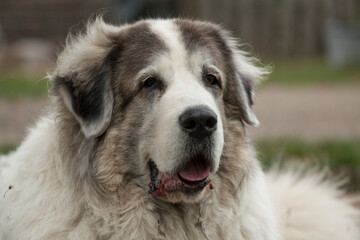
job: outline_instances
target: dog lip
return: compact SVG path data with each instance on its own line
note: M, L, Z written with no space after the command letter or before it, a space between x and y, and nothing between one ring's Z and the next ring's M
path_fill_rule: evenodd
M151 181L148 185L149 189L149 193L155 198L164 196L168 193L180 191L189 194L197 192L203 189L210 184L211 180L209 179L208 172L202 179L194 181L184 178L178 173L172 176L168 176L158 170L156 164L150 159L149 164ZM208 164L206 168L209 169ZM212 189L212 186L209 188Z
M186 179L181 176L181 174L178 174L178 178L185 184L188 186L196 186L202 184L208 180L208 175L204 178L200 180L192 181Z

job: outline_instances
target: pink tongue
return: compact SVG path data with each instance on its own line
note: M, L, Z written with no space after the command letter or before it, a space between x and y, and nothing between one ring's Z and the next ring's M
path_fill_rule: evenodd
M204 179L208 176L210 171L210 167L205 163L201 161L198 161L194 160L190 162L185 166L185 167L180 170L179 174L184 180L191 181L200 181Z

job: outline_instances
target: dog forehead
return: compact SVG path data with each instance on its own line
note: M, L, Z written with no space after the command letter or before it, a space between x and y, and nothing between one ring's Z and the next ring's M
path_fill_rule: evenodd
M126 92L131 92L137 88L137 81L133 81L138 78L145 72L153 72L162 76L165 81L170 83L176 79L183 80L198 79L203 70L203 67L208 64L215 65L221 71L224 61L221 50L219 50L215 34L212 33L213 29L212 25L201 22L197 22L178 19L153 19L142 21L125 26L120 38L119 39L119 50L115 58L119 60L115 63L115 69L114 73L121 76L127 83L125 84Z
M189 70L189 60L190 56L185 47L183 43L181 38L181 34L177 26L173 22L172 20L153 20L150 25L152 30L159 38L163 40L167 48L167 51L161 54L158 54L154 63L154 67L162 74L165 79L169 82L174 80L174 74L180 74L185 75Z
M137 72L149 64L154 57L156 55L167 50L166 44L164 42L159 36L152 31L148 22L144 21L127 26L124 30L120 35L118 42L118 51L114 54L118 54L114 57L120 61L119 67L122 67L126 72L133 73Z
M177 27L173 22L172 20L155 20L151 22L150 26L152 31L160 37L165 43L168 50L168 55L173 59L177 59L176 63L180 64L184 64L184 61L187 57L187 55L185 47L182 41L181 40L181 35Z
M172 20L151 20L149 23L151 29L164 43L167 50L156 56L156 61L154 61L155 68L161 72L166 77L182 74L181 78L186 78L188 74L198 75L202 72L202 68L207 64L216 64L221 61L219 58L215 59L212 57L220 55L214 52L218 52L217 48L212 46L216 45L211 36L206 36L207 33L199 34L204 29L202 25L197 25L196 30L192 33L187 31L182 25L188 23L178 19ZM206 39L207 43L202 45L203 38ZM192 44L188 44L190 40ZM167 79L171 81L171 77Z

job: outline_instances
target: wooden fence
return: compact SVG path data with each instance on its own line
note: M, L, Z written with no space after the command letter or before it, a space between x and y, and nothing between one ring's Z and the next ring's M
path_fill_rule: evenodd
M273 55L283 56L294 55L313 55L318 54L323 51L324 45L324 33L326 22L332 19L340 21L346 24L352 23L360 20L360 0L221 0L180 0L180 13L185 16L213 21L219 23L232 30L235 36L239 38L244 42L253 46L254 51L262 55Z
M236 37L253 46L255 52L262 55L278 55L278 56L319 54L323 49L323 35L326 21L330 19L337 19L345 23L359 21L360 9L360 0L146 0L147 5L154 6L147 11L155 13L146 16L162 16L163 12L156 13L157 6L168 3L175 3L167 11L181 16L213 21L221 24L232 31ZM133 1L130 0L6 0L0 0L0 23L9 43L23 37L38 37L48 39L56 43L63 42L70 27L101 9L107 9L116 11L115 3L121 7L121 3Z

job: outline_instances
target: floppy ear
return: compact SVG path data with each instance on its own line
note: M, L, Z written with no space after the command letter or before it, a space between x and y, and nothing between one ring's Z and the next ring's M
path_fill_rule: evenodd
M111 120L114 99L111 87L111 61L114 42L111 38L115 30L113 26L105 24L101 19L97 19L94 23L89 24L85 33L74 37L70 36L63 51L59 56L55 72L51 77L53 81L53 89L55 96L59 97L67 108L73 115L80 125L82 131L86 138L92 138L97 137L103 133L107 128Z
M228 40L229 45L231 50L231 56L232 63L230 64L232 67L229 79L225 90L224 99L227 104L230 105L231 109L235 116L243 120L247 123L254 126L258 126L259 122L253 111L252 107L254 102L254 91L257 84L262 80L264 75L269 73L269 69L255 66L256 58L248 57L246 53L237 49L236 43L232 40Z
M85 136L88 138L96 137L100 135L105 131L109 124L112 116L113 101L113 96L110 84L110 71L108 66L102 66L98 69L94 69L92 75L87 78L82 85L78 85L77 82L81 81L76 74L72 76L60 77L56 77L54 80L54 87L58 89L59 93L68 109L74 116L81 125L81 129Z

